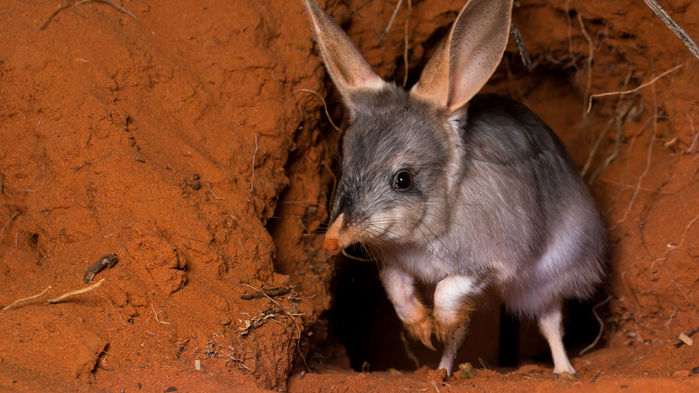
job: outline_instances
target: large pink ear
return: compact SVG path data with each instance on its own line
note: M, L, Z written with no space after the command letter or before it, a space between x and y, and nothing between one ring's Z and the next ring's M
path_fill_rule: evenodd
M336 86L342 95L346 105L351 109L352 105L350 98L352 92L362 90L378 90L385 86L384 80L376 74L343 30L312 0L303 0L312 23L314 34L327 70Z
M452 113L465 105L481 88L487 81L495 70L501 59L507 44L511 22L512 0L469 0L457 17L448 35L438 48L424 69L418 82L411 90L411 95L446 109L448 113Z

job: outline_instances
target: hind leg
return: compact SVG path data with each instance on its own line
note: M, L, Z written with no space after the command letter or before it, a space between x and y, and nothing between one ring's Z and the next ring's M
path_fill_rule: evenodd
M447 340L444 345L443 353L439 365L437 369L446 369L448 375L452 375L453 364L457 353L465 339L467 331L467 325L465 324L458 327Z
M561 306L557 305L538 315L538 324L541 332L548 342L551 352L553 360L555 374L565 374L574 375L576 372L569 360L566 354L562 339L562 328L561 323L562 319Z

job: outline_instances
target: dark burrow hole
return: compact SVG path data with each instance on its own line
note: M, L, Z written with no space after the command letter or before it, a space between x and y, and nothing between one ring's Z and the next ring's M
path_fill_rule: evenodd
M329 346L342 346L354 371L415 370L420 366L437 367L441 354L441 347L436 345L437 351L430 350L407 336L380 282L378 265L374 262L361 262L342 257L337 264L335 278L332 284L333 305L326 315L328 319ZM477 298L477 309L472 315L468 336L457 357L456 365L468 361L475 367L500 367L509 368L528 363L539 364L544 367L552 367L551 358L547 344L539 332L536 321L514 317L505 312L495 291L490 291ZM599 325L591 309L605 297L601 290L596 297L583 303L571 301L566 303L564 311L564 341L569 357L574 358L584 348L594 341L599 331ZM607 310L600 306L596 311L603 319ZM428 301L432 288L425 288L423 297ZM596 348L604 347L604 339L597 343ZM329 352L338 353L337 349L325 348ZM357 254L357 249L349 252ZM438 343L433 335L433 343Z

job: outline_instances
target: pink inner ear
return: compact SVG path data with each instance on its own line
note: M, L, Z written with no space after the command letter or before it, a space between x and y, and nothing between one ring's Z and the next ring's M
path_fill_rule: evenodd
M490 77L499 63L508 40L511 16L512 0L470 0L461 11L447 37L439 46L421 74L420 80L410 92L414 97L430 102L439 107L445 108L452 113L465 105L482 87Z
M306 0L305 4L314 26L315 36L327 69L335 84L346 99L353 89L374 89L383 87L384 82L373 70L342 29L314 2L310 0Z
M431 103L439 107L447 107L449 84L449 57L447 41L448 37L441 41L430 60L422 71L419 82L411 89L411 95L417 98Z
M452 30L450 48L450 72L448 108L451 113L467 103L486 83L497 67L503 55L508 41L511 19L512 1L486 0L471 0L459 16Z

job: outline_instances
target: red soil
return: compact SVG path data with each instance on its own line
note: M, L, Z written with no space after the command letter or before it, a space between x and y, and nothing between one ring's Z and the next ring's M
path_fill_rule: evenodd
M514 10L514 19L536 64L535 72L524 71L513 43L487 89L506 93L526 103L558 132L581 169L590 161L586 174L611 230L611 270L606 291L611 297L609 315L605 315L604 348L571 359L581 375L577 381L554 381L545 362L511 369L477 370L470 380L459 374L444 381L436 371L358 373L351 370L341 349L322 344L329 332L322 313L331 306L331 281L335 264L323 254L320 228L332 185L337 135L324 117L321 100L303 88L327 96L327 81L299 2L275 0L239 1L120 2L136 19L98 1L70 6L48 19L61 3L45 1L4 3L0 13L0 306L51 288L44 296L0 312L0 390L5 391L225 391L252 391L256 388L298 391L472 391L474 386L485 391L698 391L699 381L691 372L699 365L697 345L679 344L680 332L689 335L699 327L697 308L699 244L698 164L699 140L699 62L642 2L629 0L527 0ZM327 3L380 74L403 81L404 7L381 45L376 42L392 13L396 2L371 2L354 12L365 0ZM409 21L409 70L414 75L436 44L435 30L447 27L462 4L449 0L415 2ZM52 306L43 300L80 287L85 269L108 252L119 255L118 265L97 274L106 281L99 288ZM699 38L699 3L688 0L668 0L662 5L695 39ZM675 70L632 94L595 98L590 113L586 115L587 97L594 93L632 89L677 66ZM337 116L338 102L330 95L330 111ZM306 357L314 371L301 374Z

